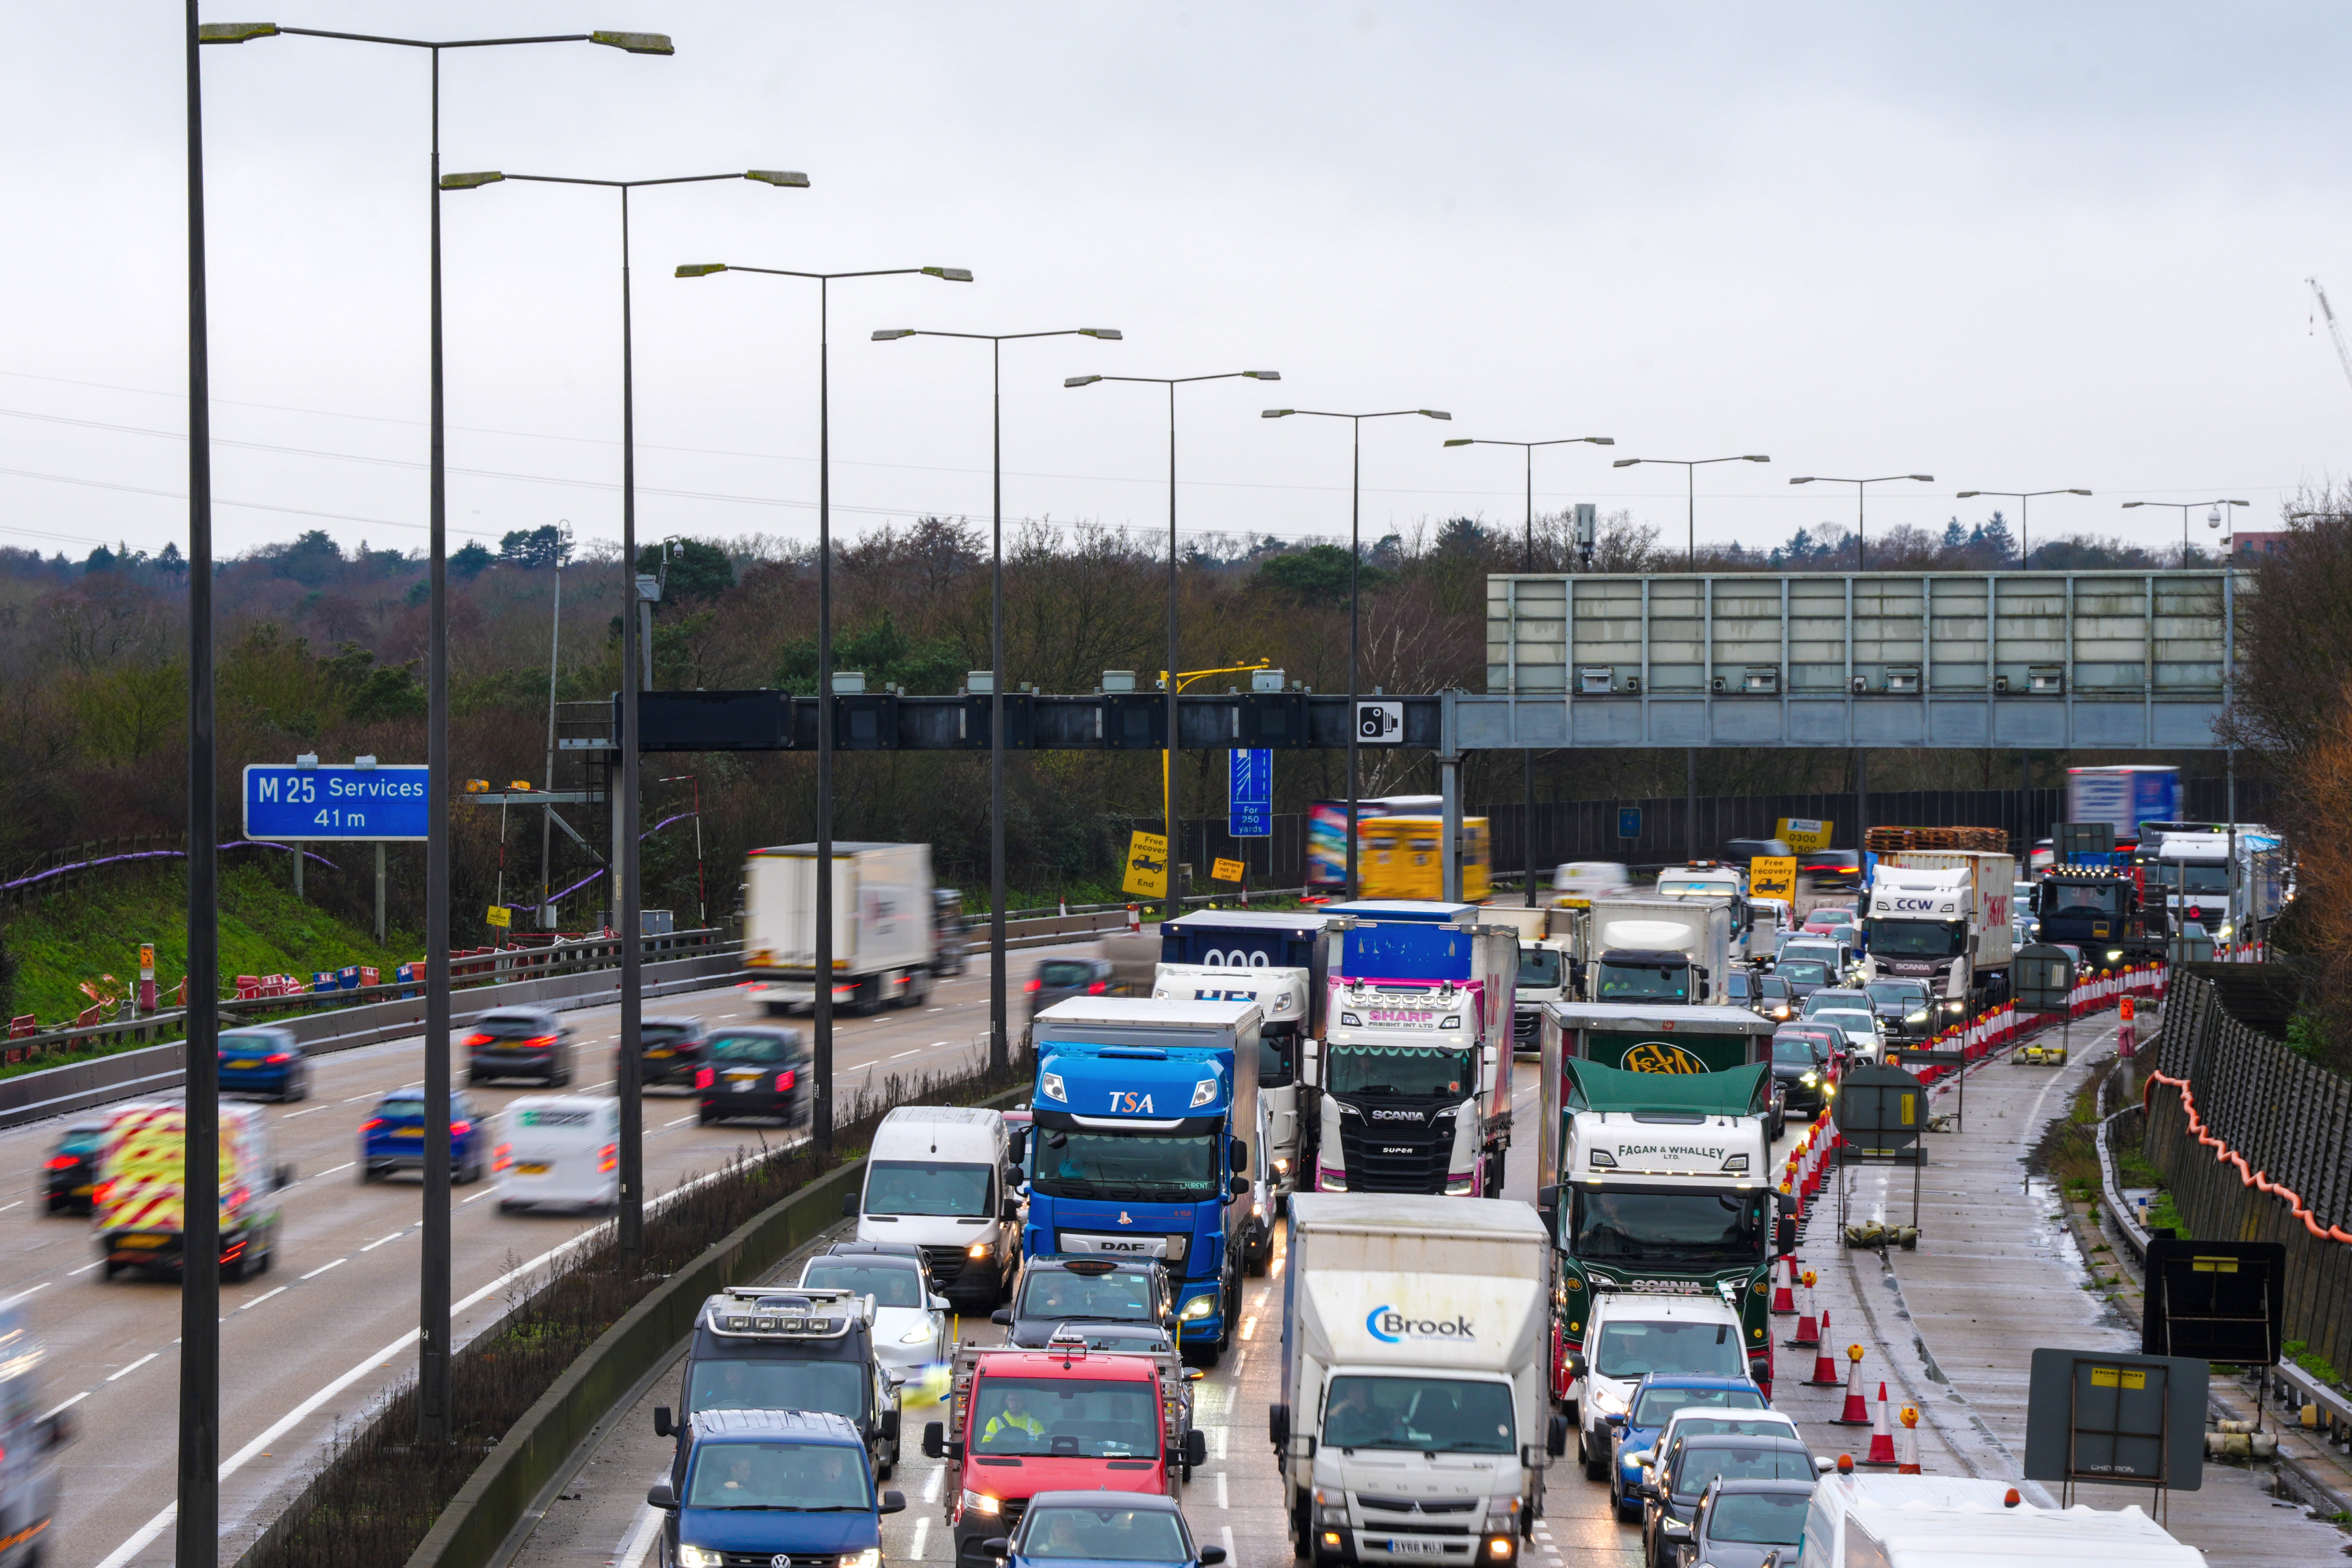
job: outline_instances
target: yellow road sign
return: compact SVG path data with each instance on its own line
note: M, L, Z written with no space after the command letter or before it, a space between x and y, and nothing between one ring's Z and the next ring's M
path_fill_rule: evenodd
M1132 833L1122 887L1124 892L1150 898L1165 898L1168 888L1168 839L1162 835L1137 831Z
M1212 877L1213 880L1238 883L1244 879L1245 870L1243 861L1219 858L1212 860Z
M1833 823L1825 819L1782 818L1778 820L1775 836L1800 855L1816 852L1827 848Z
M493 927L507 928L510 923L510 911L506 906L489 906L486 913L486 921Z
M1795 857L1759 857L1750 859L1749 893L1750 898L1789 900L1793 898L1797 862Z

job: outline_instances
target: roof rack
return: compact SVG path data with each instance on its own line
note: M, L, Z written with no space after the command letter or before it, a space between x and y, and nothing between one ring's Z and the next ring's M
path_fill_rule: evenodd
M853 1326L872 1324L876 1310L874 1298L844 1289L765 1286L730 1286L708 1300L703 1316L709 1329L725 1337L788 1340L831 1339L845 1335Z

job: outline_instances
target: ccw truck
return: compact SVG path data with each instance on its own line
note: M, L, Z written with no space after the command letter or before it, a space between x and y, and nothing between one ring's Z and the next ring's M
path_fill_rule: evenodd
M1865 930L1872 978L1917 978L1928 981L1944 1011L1945 1022L1958 1022L1970 1011L2005 998L2014 942L2011 906L2016 881L2016 859L2004 853L1957 850L1908 850L1878 855L1871 877Z

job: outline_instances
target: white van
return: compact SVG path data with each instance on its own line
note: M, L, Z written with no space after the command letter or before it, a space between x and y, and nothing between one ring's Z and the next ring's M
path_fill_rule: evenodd
M1006 1121L998 1110L967 1107L901 1106L888 1112L877 1128L868 1154L863 1187L845 1199L844 1215L857 1218L856 1240L910 1243L920 1247L939 1289L961 1310L988 1311L1005 1297L1019 1266L1018 1200L1008 1175L1012 1152Z
M1618 896L1632 891L1633 884L1628 869L1620 863L1582 861L1562 863L1554 871L1549 902L1555 907L1586 908L1592 898Z
M499 1186L501 1213L540 1205L607 1209L617 1205L619 1194L618 1152L619 1101L600 1096L522 1096L509 1102L499 1117L490 1165Z
M1611 1290L1596 1293L1585 1324L1582 1352L1572 1358L1570 1401L1579 1405L1581 1457L1589 1480L1608 1480L1617 1462L1615 1447L1628 1415L1632 1394L1645 1373L1748 1378L1743 1331L1738 1313L1718 1298L1662 1295Z
M2202 1552L2174 1539L2137 1506L2111 1511L2087 1508L2040 1509L2025 1501L2007 1480L1840 1472L1823 1475L1810 1502L1801 1553L1809 1568L1968 1568L1996 1562L2003 1568L2078 1568L2090 1563L2130 1563L2135 1568L2206 1568Z

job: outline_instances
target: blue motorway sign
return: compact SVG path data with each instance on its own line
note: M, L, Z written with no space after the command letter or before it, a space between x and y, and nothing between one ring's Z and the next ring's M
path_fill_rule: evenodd
M1229 752L1229 834L1236 837L1270 837L1272 833L1272 753L1270 750L1234 750Z
M1638 839L1642 835L1642 810L1638 807L1619 807L1617 814L1617 836L1625 839Z
M428 768L419 765L359 767L347 765L249 764L245 768L244 818L247 838L272 840L425 840L428 836Z

